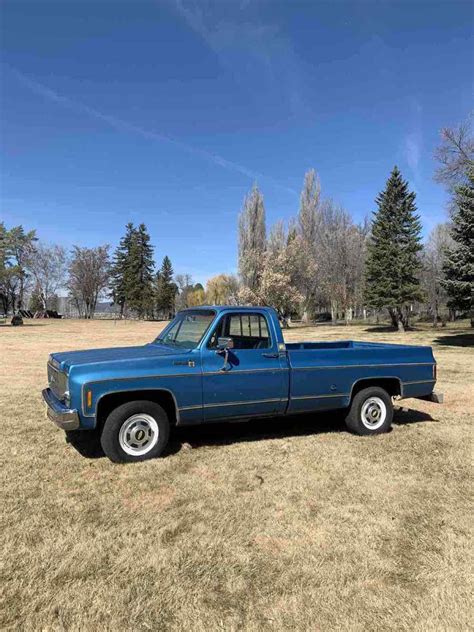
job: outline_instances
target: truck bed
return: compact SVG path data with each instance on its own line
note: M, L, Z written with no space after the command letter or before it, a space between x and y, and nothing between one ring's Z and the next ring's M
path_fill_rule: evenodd
M375 378L385 381L392 388L393 392L401 397L421 397L431 393L435 383L435 361L430 347L353 341L301 342L287 343L286 348L290 370L290 399L288 412L301 412L305 410L343 408L349 405L353 389L359 387L363 381Z

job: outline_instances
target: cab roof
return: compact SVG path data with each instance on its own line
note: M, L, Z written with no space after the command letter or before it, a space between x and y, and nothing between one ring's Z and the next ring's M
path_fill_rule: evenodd
M253 306L219 305L201 305L199 306L186 308L180 311L214 310L218 313L223 311L232 310L241 312L242 311L246 311L265 310L274 311L273 308L262 306Z

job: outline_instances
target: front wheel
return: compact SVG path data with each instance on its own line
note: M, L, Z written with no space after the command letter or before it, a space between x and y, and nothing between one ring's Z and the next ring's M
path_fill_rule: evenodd
M391 426L393 415L393 405L391 397L382 387L369 387L358 392L353 399L348 413L345 419L346 426L352 432L359 435L370 435L388 432Z
M116 463L143 461L159 456L167 445L169 436L169 423L167 415L163 408L154 402L144 400L130 402L120 405L109 414L105 422L101 437L101 445L104 452L109 459Z

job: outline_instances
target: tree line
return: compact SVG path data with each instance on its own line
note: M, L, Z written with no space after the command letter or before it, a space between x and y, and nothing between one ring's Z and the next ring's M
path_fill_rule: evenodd
M459 315L469 317L474 327L473 299L474 293L474 143L469 126L466 122L456 128L442 130L442 142L435 154L439 165L434 179L446 186L450 194L450 221L435 226L424 245L421 238L422 225L417 211L415 194L395 165L384 188L376 198L376 208L371 219L356 224L345 209L330 199L323 199L317 173L311 169L305 176L298 215L285 225L278 221L267 234L264 200L261 192L256 185L245 199L239 222L239 274L241 286L238 292L238 302L271 305L277 309L284 324L292 317L311 320L325 312L334 324L342 317L347 323L355 317L366 318L368 312L377 318L386 312L395 328L406 330L414 313L430 318L435 326Z
M58 295L67 291L69 301L81 318L93 318L100 300L110 300L120 317L171 318L178 309L205 304L260 304L272 306L278 311L284 325L291 319L312 320L326 316L334 322L387 314L394 327L406 330L414 313L426 315L435 325L462 314L470 317L473 327L474 249L474 143L469 124L442 130L442 141L436 153L439 166L434 178L447 187L450 197L450 219L432 230L425 244L421 240L421 224L416 205L416 197L397 167L393 169L382 191L376 198L376 209L370 218L357 224L347 210L333 200L322 196L320 181L315 170L308 171L304 178L298 213L288 223L278 222L267 230L264 197L256 184L245 198L238 223L238 275L220 274L208 280L205 288L187 273L175 275L170 258L166 255L157 269L150 237L145 224L127 224L124 235L112 254L109 244L91 248L74 246L69 253L60 245L47 245L38 240L35 231L26 231L20 226L9 228L0 222L0 309L6 314L27 308L38 312L57 309Z
M25 232L22 226L7 229L4 223L0 223L0 312L14 314L23 310L29 310L40 315L59 310L60 296L67 292L68 303L79 317L87 319L93 318L99 301L110 302L120 317L149 318L171 318L177 309L203 304L207 293L200 283L194 283L191 274L174 274L170 257L164 256L160 268L156 270L153 247L145 223L135 226L131 223L127 224L124 236L112 255L109 244L89 248L75 245L68 253L63 246L40 243L34 231ZM226 275L221 275L208 282L208 295L216 302L223 298L221 281L227 279Z

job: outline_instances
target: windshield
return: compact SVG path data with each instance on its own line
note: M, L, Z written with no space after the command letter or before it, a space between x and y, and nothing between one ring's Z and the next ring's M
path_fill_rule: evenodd
M197 310L195 311L187 311L178 313L176 317L164 331L154 342L179 347L181 348L192 349L196 348L211 324L215 316L214 310Z

